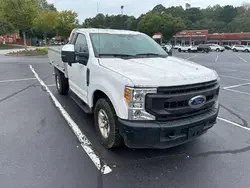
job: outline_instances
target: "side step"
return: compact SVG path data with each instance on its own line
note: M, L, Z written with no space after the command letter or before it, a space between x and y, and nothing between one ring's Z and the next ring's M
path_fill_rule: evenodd
M90 114L92 113L92 111L90 107L80 99L77 95L72 92L70 92L70 96L75 102L85 113Z

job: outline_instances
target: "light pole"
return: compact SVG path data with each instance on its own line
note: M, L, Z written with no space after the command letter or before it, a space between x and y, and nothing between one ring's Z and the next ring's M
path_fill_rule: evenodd
M124 26L123 21L123 12L124 6L122 4L121 9L121 29L123 29L123 24Z

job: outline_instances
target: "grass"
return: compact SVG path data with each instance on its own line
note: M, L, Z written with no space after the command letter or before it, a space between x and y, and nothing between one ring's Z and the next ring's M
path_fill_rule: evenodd
M37 48L33 50L22 50L15 52L11 52L6 55L11 56L43 56L48 54L48 48Z
M7 45L0 44L0 50L11 49L16 49L25 48L23 46L17 45L13 45L5 44Z

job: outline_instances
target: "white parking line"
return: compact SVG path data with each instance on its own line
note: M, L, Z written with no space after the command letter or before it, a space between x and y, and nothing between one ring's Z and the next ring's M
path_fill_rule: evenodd
M113 170L101 160L99 156L98 157L92 148L92 145L90 141L88 139L82 132L78 126L73 120L67 112L56 98L49 89L48 87L38 75L32 66L31 64L30 67L30 68L33 73L42 86L50 96L55 105L59 110L62 115L65 119L70 127L71 128L81 144L82 147L87 154L90 158L97 168L97 169L101 171L101 173L106 174L110 173Z
M241 84L235 85L225 87L222 89L228 89L242 86L249 85L250 83L245 83Z
M188 60L197 56L198 55L196 55L186 58Z
M245 71L232 69L224 68L220 68L220 70L224 70L237 72L248 73L250 73L250 71Z
M229 78L240 80L246 81L250 81L250 79L248 79L236 77L224 75L219 74L220 77L224 77Z
M246 130L250 131L250 128L246 127L243 126L239 124L226 119L220 117L216 118L218 119L225 122L229 123L236 126Z
M53 87L57 85L55 84L50 84L52 85L47 85L47 87Z
M224 90L233 92L247 95L250 95L250 93L238 91L239 90L229 89L224 89Z
M1 80L0 83L4 83L13 82L25 81L30 80L34 80L37 78L23 78L25 79L20 79L6 80Z
M247 63L247 61L241 57L239 56L237 56L237 57L246 63Z
M215 60L215 62L217 62L219 57L218 55Z

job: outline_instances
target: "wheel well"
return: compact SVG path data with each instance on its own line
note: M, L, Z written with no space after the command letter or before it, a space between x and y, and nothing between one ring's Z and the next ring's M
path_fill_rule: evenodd
M103 92L99 90L96 90L93 95L93 108L94 108L98 100L102 98L108 98L109 99L107 95Z

